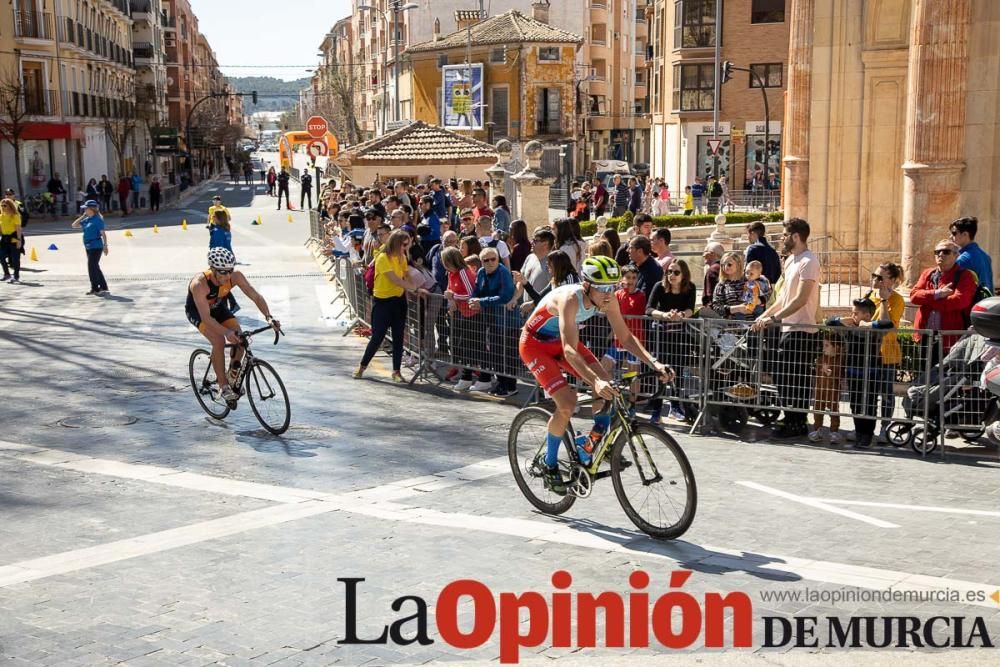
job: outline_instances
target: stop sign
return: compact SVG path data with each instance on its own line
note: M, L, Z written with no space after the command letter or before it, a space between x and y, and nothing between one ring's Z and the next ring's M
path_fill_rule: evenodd
M324 137L328 130L328 124L325 118L318 116L311 116L306 123L306 131L311 137L319 139Z

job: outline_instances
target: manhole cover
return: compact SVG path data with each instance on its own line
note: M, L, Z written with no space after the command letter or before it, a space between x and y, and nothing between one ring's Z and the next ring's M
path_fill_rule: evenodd
M62 426L68 428L98 428L122 426L126 426L134 424L139 420L135 417L127 415L82 415L84 416L70 417L59 420L57 423Z
M285 439L294 440L313 440L318 441L327 440L335 438L339 435L337 431L323 427L303 426L290 426L288 430L280 437ZM238 432L238 435L246 437L263 438L271 438L276 437L269 432L263 429Z

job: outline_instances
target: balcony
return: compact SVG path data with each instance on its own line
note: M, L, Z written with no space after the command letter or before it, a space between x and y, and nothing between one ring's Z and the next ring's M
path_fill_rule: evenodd
M14 14L14 33L16 38L21 39L53 40L52 19L52 14L48 12L24 11L17 10L13 12Z
M141 42L135 42L133 46L133 54L137 65L138 64L147 64L155 58L155 51L153 46L151 43Z
M160 18L161 25L165 30L169 30L176 31L176 16L168 16L164 11Z
M152 9L150 0L131 0L129 4L132 16L135 21L152 21Z
M58 97L54 91L46 89L38 89L27 86L24 91L24 105L25 113L29 115L42 116L50 116L57 115L58 111L56 102Z

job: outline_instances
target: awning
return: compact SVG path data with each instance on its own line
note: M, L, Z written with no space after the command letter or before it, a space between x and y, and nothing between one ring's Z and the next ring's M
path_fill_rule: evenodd
M30 122L24 124L24 129L21 138L25 140L47 140L62 139L71 140L84 138L84 130L82 126L69 123L36 123Z

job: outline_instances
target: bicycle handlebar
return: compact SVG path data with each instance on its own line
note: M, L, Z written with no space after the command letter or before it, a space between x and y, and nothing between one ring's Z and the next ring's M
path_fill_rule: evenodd
M240 335L241 340L246 340L253 336L254 336L265 331L274 330L275 334L274 345L278 344L279 337L284 334L280 328L275 331L271 325L267 325L261 328L248 332L241 332Z

